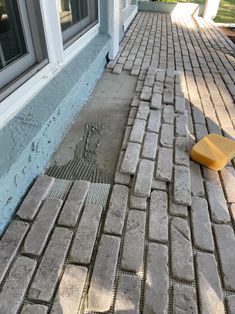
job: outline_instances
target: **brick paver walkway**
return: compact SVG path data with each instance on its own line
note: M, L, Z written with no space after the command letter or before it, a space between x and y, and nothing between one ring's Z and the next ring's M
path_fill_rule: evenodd
M24 201L15 218L0 241L0 313L64 313L129 313L160 314L169 313L186 314L193 313L210 314L235 313L235 169L233 160L222 172L215 172L200 166L189 159L189 148L207 133L218 133L235 139L234 125L235 109L235 61L232 55L234 45L211 24L198 18L170 16L153 13L139 13L122 41L119 57L107 65L116 75L125 69L139 78L131 107L111 195L107 208L99 198L89 197L91 187L88 182L78 181L73 184L64 182L67 188L61 198L53 199L54 179L44 176L38 179Z

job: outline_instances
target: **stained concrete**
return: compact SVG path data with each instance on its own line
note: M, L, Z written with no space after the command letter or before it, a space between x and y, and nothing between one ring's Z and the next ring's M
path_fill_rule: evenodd
M100 144L94 157L100 168L109 172L114 173L122 141L129 112L130 104L133 98L135 86L136 86L136 77L132 76L128 73L124 72L120 75L113 75L107 70L100 79L97 84L87 102L80 112L78 117L51 160L49 166L57 165L60 166L64 165L74 158L78 154L82 155L82 150L84 145L85 125L91 122L95 122L103 125L103 133L100 137Z

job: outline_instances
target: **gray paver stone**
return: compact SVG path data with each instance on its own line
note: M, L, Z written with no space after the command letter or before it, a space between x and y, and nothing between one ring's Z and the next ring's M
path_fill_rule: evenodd
M148 245L147 260L147 270L145 286L144 303L144 308L143 313L153 313L158 314L156 313L167 314L168 312L168 288L169 284L168 275L168 250L166 246L152 243ZM155 266L158 265L158 267Z
M191 187L191 191L192 195L197 196L204 197L205 193L204 191L204 187L203 180L201 172L200 165L193 161L190 161L190 169Z
M167 242L168 240L168 215L167 211L168 207L168 200L167 193L163 191L154 190L151 194L150 206L150 210L149 215L150 215L149 226L149 239L161 242Z
M196 257L197 273L198 284L199 292L199 298L200 302L199 304L201 313L209 314L214 313L223 314L225 313L224 308L221 289L219 279L217 267L215 258L212 254L204 253L197 253Z
M47 199L43 205L32 226L25 240L23 250L24 252L39 256L41 254L53 227L63 202L62 200L54 199Z
M185 98L183 97L176 96L175 99L175 112L178 113L184 113L185 109Z
M154 170L154 162L149 160L143 159L142 159L139 164L139 168L137 174L136 180L134 188L134 195L141 197L149 197L151 192L152 181Z
M94 204L89 204L85 206L83 214L79 223L78 229L77 229L73 243L70 255L71 260L78 263L83 264L88 264L90 263L93 250L94 247L102 212L102 206Z
M66 268L61 281L50 313L53 314L63 313L64 314L77 314L79 309L80 304L85 283L87 273L87 269L84 267L72 265L68 265Z
M193 260L192 245L191 246L190 230L188 224L184 219L178 218L173 218L171 222L171 245L172 267L172 273L173 277L179 280L189 281L190 282L194 280Z
M116 170L114 179L114 183L117 184L129 185L130 183L130 179L131 179L129 174L125 174L120 171L120 170L123 160L125 152L121 151L119 156L119 160L118 161Z
M163 110L163 115L162 119L163 123L168 124L173 124L174 122L174 107L171 105L164 105Z
M79 181L75 181L71 189L63 208L59 218L59 224L67 226L74 227L76 224L81 211L88 193L90 187L90 183L86 181L81 180Z
M194 246L202 250L214 252L214 245L212 232L209 214L207 202L205 199L198 197L193 197L192 200L192 204L191 211L192 215L193 237Z
M147 120L149 113L149 109L150 111L149 103L147 102L141 101L139 105L136 117L136 119L140 119Z
M62 270L72 237L72 231L64 228L56 228L54 231L48 246L45 252L41 262L34 278L33 282L29 291L29 299L36 299L42 301L49 302L51 299L62 271Z
M141 93L140 98L142 100L150 101L152 96L152 88L148 86L144 86Z
M173 286L173 313L176 314L190 314L188 313L196 314L198 313L197 304L197 297L196 293L195 288L188 286L182 286L178 284L177 284Z
M189 165L189 154L188 141L186 137L177 137L175 141L175 163L177 164L184 165L188 167Z
M157 178L163 181L170 182L172 178L173 156L173 150L169 148L165 148L163 147L159 149L158 159L157 163L156 178Z
M162 124L161 134L160 138L160 142L164 147L173 148L174 134L174 130L173 125L166 124Z
M10 265L13 260L20 245L29 227L28 223L19 221L13 221L9 226L3 235L0 241L0 282L2 282L3 278L5 275Z
M22 309L20 313L21 314L47 314L48 312L48 307L44 306L45 305L41 305L33 304L34 305L29 304L25 304Z
M196 124L194 125L195 129L195 133L197 141L199 141L203 138L208 135L208 131L205 125L200 124Z
M191 188L190 177L189 168L184 166L181 166L177 165L176 167L175 165L174 178L174 201L177 203L185 205L191 205Z
M216 223L226 223L230 221L230 216L228 210L228 208L224 195L221 185L213 182L211 181L206 181L206 188L210 210L212 221Z
M150 107L153 109L160 109L162 104L162 95L158 93L153 93L151 102Z
M216 242L219 253L219 256L221 264L222 276L225 288L229 290L235 291L235 253L234 249L235 245L235 238L233 230L231 227L223 225L214 225L214 229Z
M225 167L225 168L221 170L222 180L222 181L225 191L227 199L228 202L235 203L235 170L231 167Z
M127 209L128 195L129 191L128 187L120 185L114 185L110 201L105 223L104 230L108 233L121 235L123 229L125 217Z
M134 107L133 106L130 110L127 123L128 126L133 126L136 116L138 108Z
M119 250L120 244L120 239L116 237L107 235L103 235L98 250L95 263L93 272L90 283L88 294L88 311L103 312L109 311L112 303L112 291L114 283L117 264Z
M187 116L186 118L185 114L178 114L176 117L175 128L175 132L177 136L179 136L183 137L187 136L188 132L187 121Z
M167 188L166 183L166 182L159 180L154 177L153 178L152 185L152 189L155 190L161 190L166 191Z
M36 268L36 261L24 256L19 256L16 260L8 276L0 293L0 313L5 314L16 314L19 309L22 302L28 286L29 284L35 268Z
M140 143L140 145L143 141L144 134L145 130L146 122L145 120L137 119L135 119L135 120L130 137L130 141L133 142Z
M146 134L142 151L142 157L145 158L153 160L155 159L157 150L158 142L158 136L156 133L150 132L146 132Z
M144 243L145 229L146 213L142 211L134 210L130 210L128 215L126 231L124 241L124 245L122 258L121 265L122 269L129 271L132 271L137 273L142 269L143 265Z
M150 110L150 113L147 126L147 131L152 132L158 133L159 132L161 117L161 110Z
M229 314L234 314L235 312L235 296L230 296L226 298L226 302L228 307Z
M114 312L116 314L124 314L122 313L131 314L138 314L139 312L140 295L141 289L141 284L140 279L136 276L125 274L121 274L119 278L117 290L116 303L115 301Z
M145 210L147 207L147 198L145 197L140 197L133 195L131 195L130 200L130 208L135 209Z
M47 176L41 176L37 178L37 179L27 195L19 209L17 213L18 216L24 219L31 220L34 218L42 202L48 194L52 186L55 181L55 179Z
M129 140L132 129L132 128L131 126L127 126L125 130L125 133L123 139L122 146L122 150L126 150Z
M121 172L125 174L135 174L137 168L137 164L138 164L141 146L140 144L136 143L129 142L122 162L121 168Z

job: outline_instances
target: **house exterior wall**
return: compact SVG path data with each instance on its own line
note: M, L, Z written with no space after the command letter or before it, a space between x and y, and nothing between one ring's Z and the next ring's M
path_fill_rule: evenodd
M55 150L65 135L69 127L83 106L97 81L103 72L107 61L107 57L111 54L115 57L113 50L113 40L120 41L121 37L116 35L120 33L119 25L123 28L123 23L122 18L123 8L120 12L118 24L114 22L110 10L116 10L115 3L116 0L100 0L100 18L99 31L95 37L86 44L84 48L75 55L70 62L63 66L56 76L55 76L29 101L25 102L20 110L6 123L0 128L0 141L1 145L0 156L0 234L9 222L17 207L23 197L37 176L42 173Z

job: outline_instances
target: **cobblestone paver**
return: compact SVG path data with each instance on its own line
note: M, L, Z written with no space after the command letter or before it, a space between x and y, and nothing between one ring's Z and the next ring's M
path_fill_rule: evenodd
M235 61L232 55L234 45L209 22L199 17L181 16L139 12L123 39L118 57L106 67L116 75L125 70L137 77L136 91L130 106L130 112L116 171L114 182L107 206L87 202L91 183L84 181L75 182L64 199L50 199L49 195L54 183L54 179L42 175L35 183L0 241L0 313L75 313L96 314L100 313L187 314L235 314L235 178L234 159L220 172L211 171L189 160L189 151L193 144L206 134L214 132L235 139L235 87Z

